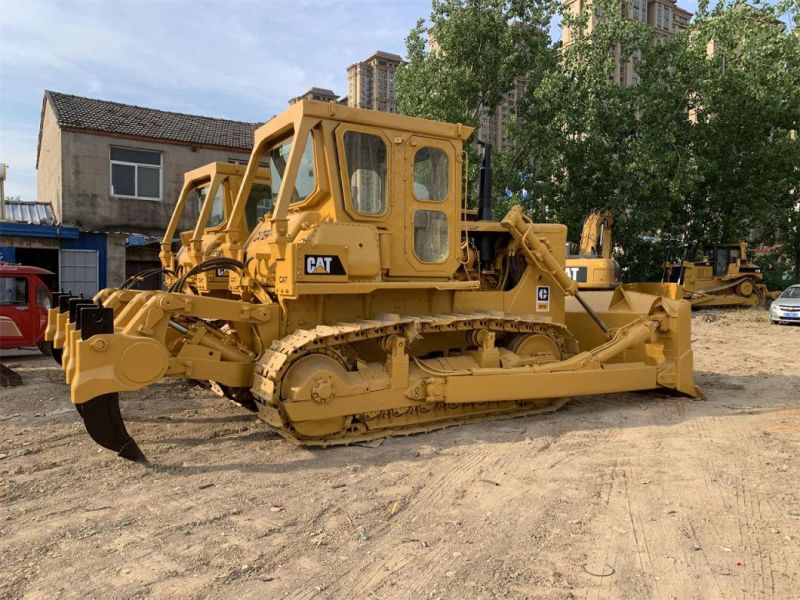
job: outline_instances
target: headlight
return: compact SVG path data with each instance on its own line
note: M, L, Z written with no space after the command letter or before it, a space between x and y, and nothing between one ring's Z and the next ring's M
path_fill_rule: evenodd
M777 314L778 311L775 305L771 303L770 307L769 312L775 314Z

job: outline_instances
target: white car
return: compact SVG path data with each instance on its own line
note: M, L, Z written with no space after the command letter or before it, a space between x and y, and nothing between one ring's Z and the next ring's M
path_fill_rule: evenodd
M795 323L800 324L800 283L789 287L776 299L771 304L769 310L769 315L773 324L788 323Z

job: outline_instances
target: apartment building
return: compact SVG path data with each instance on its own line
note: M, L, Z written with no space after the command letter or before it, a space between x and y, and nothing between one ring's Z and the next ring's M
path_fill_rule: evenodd
M678 6L676 0L630 0L621 6L624 17L647 24L655 30L661 40L666 40L683 30L689 28L692 13ZM641 59L641 53L637 50L628 61L618 61L614 71L609 74L609 79L624 86L637 85L636 65ZM602 11L598 8L591 12L585 31L574 31L562 23L562 46L567 47L580 37L590 36L602 16ZM567 10L576 16L592 6L592 0L565 0L564 4ZM614 50L618 57L622 51L618 45Z
M397 113L397 101L395 89L395 73L397 68L403 61L399 55L381 51L377 51L365 60L351 65L347 68L348 88L347 102L350 107L365 108L386 112Z
M507 149L511 144L509 127L515 114L517 105L524 91L526 80L523 76L516 80L513 88L505 93L498 107L493 111L483 111L477 134L479 140L492 144L493 148L502 151Z
M292 105L299 101L308 99L326 102L332 101L336 102L340 100L337 95L331 90L325 88L313 87L304 93L296 97L289 99L289 104Z

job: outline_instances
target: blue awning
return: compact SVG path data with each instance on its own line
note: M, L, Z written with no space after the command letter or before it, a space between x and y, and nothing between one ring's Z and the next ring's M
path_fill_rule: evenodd
M78 239L79 235L79 229L74 227L61 226L57 225L43 225L5 221L0 223L0 235L7 236L32 237L64 239Z

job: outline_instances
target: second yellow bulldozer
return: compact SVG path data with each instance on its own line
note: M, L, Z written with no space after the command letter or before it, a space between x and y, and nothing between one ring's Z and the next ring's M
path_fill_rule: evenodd
M114 308L94 304L75 309L75 331L69 342L75 366L70 395L94 441L127 459L146 460L122 421L117 393L141 389L167 376L212 381L253 395L260 418L295 443L327 446L434 429L472 419L537 413L558 409L570 396L661 388L694 396L689 303L621 289L582 293L565 272L565 226L532 223L517 206L500 220L466 221L462 193L462 147L472 128L304 99L256 130L254 148L218 247L219 257L198 262L197 273L223 258L240 265L226 278L230 295L200 294L179 282L168 292L152 292L129 312L122 327L115 327ZM270 210L245 237L243 216L262 162L270 162ZM480 206L487 207L491 197L483 190Z
M44 340L50 344L53 357L60 364L64 363L63 353L70 331L74 332L78 306L97 304L114 309L116 326L121 327L150 293L134 289L138 282L152 275L163 274L166 286L180 285L191 293L229 296L228 271L235 267L230 260L222 258L216 267L214 259L220 257L219 247L223 240L227 223L245 171L244 166L227 163L213 162L188 172L184 175L184 183L163 237L159 256L162 266L144 271L129 278L118 288L106 288L100 291L90 300L65 292L53 293ZM245 207L240 233L245 237L264 214L271 210L271 195L268 169L260 168L256 173ZM197 219L194 229L179 233L180 248L173 253L173 239L186 210L193 202L197 205ZM64 364L69 384L70 364ZM206 268L194 270L202 262ZM132 309L123 310L135 300Z
M687 258L675 261L670 260L665 264L662 284L632 284L624 287L650 293L660 293L687 300L695 309L717 307L748 307L766 304L780 295L780 291L769 291L766 285L760 267L748 259L748 244L743 242L728 244L718 244L704 249L698 261Z

